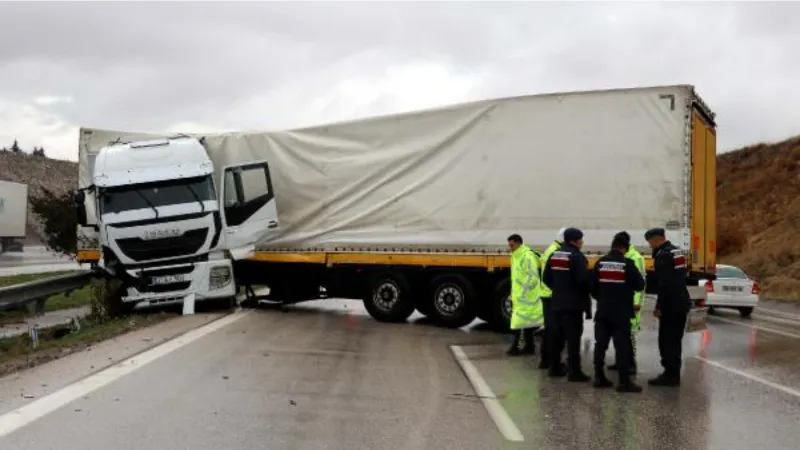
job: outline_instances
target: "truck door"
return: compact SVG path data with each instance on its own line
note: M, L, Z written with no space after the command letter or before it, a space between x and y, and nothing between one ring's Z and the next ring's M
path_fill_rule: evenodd
M274 194L268 165L266 161L261 161L224 167L222 175L221 192L220 197L221 203L224 243L226 249L230 251L234 260L244 259L254 255L256 241L278 232L278 217Z

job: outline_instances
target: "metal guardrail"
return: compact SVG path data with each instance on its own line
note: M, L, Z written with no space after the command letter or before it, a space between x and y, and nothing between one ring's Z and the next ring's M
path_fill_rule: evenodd
M27 306L31 312L43 313L46 300L51 296L81 288L90 282L92 278L100 276L94 271L81 271L76 273L53 277L45 279L22 283L0 288L0 311Z

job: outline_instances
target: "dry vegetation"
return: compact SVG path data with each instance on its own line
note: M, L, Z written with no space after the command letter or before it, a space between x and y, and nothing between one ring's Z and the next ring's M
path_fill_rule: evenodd
M719 244L720 260L740 267L761 283L766 298L777 298L791 300L800 300L800 242L797 235L800 230L800 136L779 143L755 145L720 155L718 159L718 198Z
M718 164L719 242L720 260L741 267L762 284L765 297L800 300L800 242L795 236L800 230L800 136L775 144L759 144L720 155ZM0 151L0 180L29 183L31 196L40 195L43 186L57 194L72 190L76 186L77 168L76 163L22 153ZM29 241L35 241L41 233L41 227L33 217L29 217Z

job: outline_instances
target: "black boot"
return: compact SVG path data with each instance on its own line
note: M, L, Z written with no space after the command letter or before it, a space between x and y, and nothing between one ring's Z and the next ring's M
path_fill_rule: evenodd
M548 371L548 377L563 377L567 375L567 370L566 366L562 363L555 364L551 364Z
M520 355L520 350L519 345L521 334L521 330L512 330L512 342L510 346L506 351L506 355L511 356L515 356Z
M544 370L550 369L550 362L543 356L539 363L538 368ZM542 350L543 353L546 351Z
M525 329L522 331L523 339L524 343L520 353L526 355L535 355L534 330L532 329Z
M616 390L622 393L638 393L642 392L642 388L633 382L630 376L620 371L619 383Z
M657 386L672 387L676 387L680 386L680 375L676 376L669 373L665 372L652 379L648 380L649 385Z
M602 366L595 368L595 378L593 384L594 388L608 388L613 386L613 384L607 377Z
M578 367L569 371L568 377L568 381L573 382L588 382L592 379L587 375Z

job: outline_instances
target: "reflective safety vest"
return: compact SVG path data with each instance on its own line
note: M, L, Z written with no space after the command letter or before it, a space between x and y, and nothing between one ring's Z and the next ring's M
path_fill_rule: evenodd
M540 270L539 276L543 280L544 269L551 255L563 245L559 242L555 240L545 251L541 259ZM548 298L552 297L552 291L542 280L541 285L541 297Z
M539 275L540 265L540 260L528 246L523 244L511 254L511 292L512 306L511 329L523 329L543 326L543 309L540 297L541 284Z
M624 256L627 258L632 260L642 276L646 279L646 275L645 262L643 256L636 249L633 245L630 245L628 250ZM631 319L633 331L638 331L641 318L641 311L636 313L635 317ZM643 291L639 291L634 294L634 306L641 306L642 302Z

